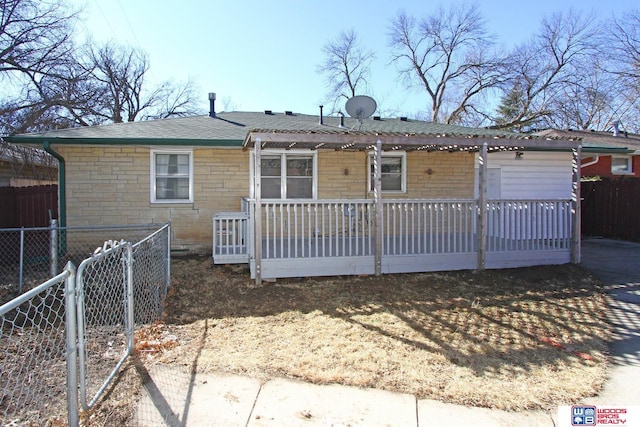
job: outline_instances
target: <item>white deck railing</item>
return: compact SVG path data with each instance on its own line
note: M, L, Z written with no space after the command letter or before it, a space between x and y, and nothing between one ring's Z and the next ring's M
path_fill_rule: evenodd
M231 263L249 263L249 230L248 223L249 215L245 212L221 212L213 216L213 256L214 262L218 264Z
M523 200L499 201L488 201L487 224L487 248L488 252L497 251L526 251L564 249L571 249L572 219L571 202L567 200Z
M414 200L408 201L393 200L383 202L383 255L400 255L438 253L449 253L472 252L476 250L476 241L474 236L476 219L476 200Z
M218 263L229 262L251 262L255 249L254 223L261 220L261 260L301 260L374 257L375 253L375 209L373 201L368 199L350 200L318 200L310 201L276 200L261 202L261 218L255 218L255 201L245 199L242 213L219 213L214 218L214 261ZM472 255L479 251L479 214L477 200L469 199L457 200L382 200L382 257L446 256L456 254ZM500 265L500 257L511 257L507 253L567 251L571 249L572 223L571 201L567 200L493 200L487 202L486 252L496 254L491 259L492 265ZM527 258L521 255L515 263ZM325 268L332 268L329 262Z
M305 258L355 256L369 256L374 254L374 206L372 200L341 200L289 201L262 201L261 208L263 259L286 258ZM383 200L383 219L382 238L384 255L409 255L416 254L472 252L476 250L476 201L466 200ZM254 210L250 208L251 218Z
M365 200L323 200L319 201L262 201L263 258L303 258L371 255L373 251L372 242L373 232L372 228L373 224L372 216L373 208L371 201Z

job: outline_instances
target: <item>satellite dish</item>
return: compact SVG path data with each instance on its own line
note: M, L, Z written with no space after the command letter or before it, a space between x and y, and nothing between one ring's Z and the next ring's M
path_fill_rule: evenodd
M361 121L371 116L375 111L377 107L376 101L372 98L368 96L358 95L351 98L346 102L345 107L348 114L352 117L357 119Z

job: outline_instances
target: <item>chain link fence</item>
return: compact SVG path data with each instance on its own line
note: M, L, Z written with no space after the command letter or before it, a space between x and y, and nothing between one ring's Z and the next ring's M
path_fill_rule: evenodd
M61 272L68 261L77 266L86 258L90 256L98 247L102 247L105 241L122 239L135 244L160 228L163 224L151 224L124 226L78 227L59 227L54 219L49 227L0 229L0 304L13 298Z
M43 421L65 423L67 376L66 358L67 354L65 332L65 287L71 273L66 271L36 287L10 302L0 307L0 425L46 425Z
M56 425L66 418L71 425L78 420L78 396L83 409L91 408L114 378L133 348L135 325L150 324L160 319L170 279L170 225L152 229L146 225L137 229L117 227L93 229L47 229L50 239L57 243L56 254L64 254L68 262L62 273L40 285L26 289L16 298L0 306L0 425ZM128 240L96 240L119 232L126 234ZM24 270L24 277L32 278L43 272L36 268ZM58 265L60 259L52 256L47 259L48 269ZM82 257L76 272L74 253ZM25 229L24 234L36 235L34 231ZM59 248L68 244L65 250Z

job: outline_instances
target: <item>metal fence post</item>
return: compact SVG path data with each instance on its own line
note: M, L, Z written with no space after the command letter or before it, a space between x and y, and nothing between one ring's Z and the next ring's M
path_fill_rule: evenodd
M79 426L78 393L77 362L77 331L76 326L77 322L76 313L76 267L69 261L64 269L69 272L65 285L65 319L66 341L67 390L67 399L68 421L68 426Z
M19 285L18 294L22 294L23 283L24 265L24 227L22 227L20 233L20 243L19 266Z
M50 224L50 273L52 277L57 275L58 265L58 223L56 219L51 219Z
M166 256L166 273L164 295L166 295L170 284L171 270L171 222L168 222L166 226L167 226L167 239L166 246L167 244L166 251L167 249Z
M126 245L124 274L126 279L126 296L127 316L126 323L127 347L126 356L130 355L134 347L134 339L135 319L134 306L133 273L133 252L131 243L127 242Z

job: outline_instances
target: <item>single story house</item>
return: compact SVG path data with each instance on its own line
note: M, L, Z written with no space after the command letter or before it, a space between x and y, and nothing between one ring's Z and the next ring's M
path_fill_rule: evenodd
M606 177L611 178L640 177L640 135L620 131L616 125L612 132L605 132L585 130L562 130L550 129L539 132L538 135L554 138L576 138L582 140L583 154L581 161L581 176L586 177Z
M172 221L172 248L176 250L212 251L215 263L248 262L254 279L316 275L367 274L503 267L580 262L579 191L581 146L578 138L526 135L398 118L373 117L362 120L347 117L299 114L291 112L215 112L213 105L209 115L58 130L5 137L11 143L39 146L56 157L60 165L60 223L64 225L108 225Z

